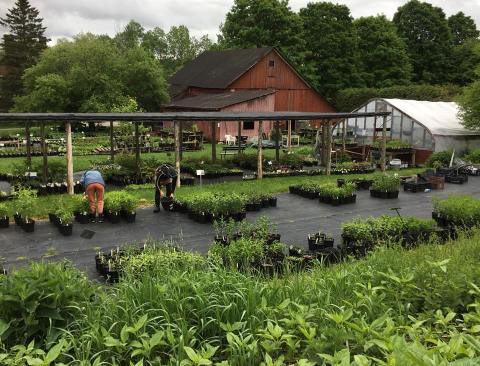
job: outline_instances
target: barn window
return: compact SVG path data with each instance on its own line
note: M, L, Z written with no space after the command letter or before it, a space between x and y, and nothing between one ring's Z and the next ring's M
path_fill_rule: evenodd
M275 68L275 61L274 60L270 60L269 63L269 67L273 68L274 66Z
M243 129L246 130L253 130L254 128L254 121L244 121L243 124Z

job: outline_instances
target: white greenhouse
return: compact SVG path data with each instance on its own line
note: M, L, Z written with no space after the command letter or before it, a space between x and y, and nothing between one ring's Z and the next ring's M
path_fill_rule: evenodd
M453 102L436 102L396 99L382 99L378 98L370 101L353 112L389 111L393 113L387 120L387 138L393 140L401 140L411 144L414 149L426 153L454 149L458 154L470 149L480 147L480 131L474 131L464 128L461 123L458 105ZM377 128L376 137L382 136L378 129L382 126L382 121L379 117L376 122L374 117L347 118L347 130L357 143L362 145L372 143L375 133ZM336 126L334 134L341 135L343 122Z

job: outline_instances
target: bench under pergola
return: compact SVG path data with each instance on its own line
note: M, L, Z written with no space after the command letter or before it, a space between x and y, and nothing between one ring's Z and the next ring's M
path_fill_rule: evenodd
M175 147L175 166L178 173L177 186L180 186L180 160L181 142L180 131L182 121L196 122L201 121L209 121L213 124L221 121L238 124L238 148L241 153L241 123L245 121L259 121L258 128L258 135L262 137L263 131L262 121L275 121L275 128L279 133L279 121L289 121L288 125L291 126L291 121L303 120L320 121L327 127L326 134L326 173L330 174L332 143L332 124L343 122L348 118L363 117L383 118L382 148L381 161L383 171L386 165L386 120L390 112L323 113L319 112L297 112L289 111L287 112L189 112L131 113L0 113L0 124L16 123L21 122L26 124L26 132L27 158L30 158L30 137L29 128L32 123L40 123L41 146L43 159L43 175L45 180L48 175L48 163L47 148L45 140L45 124L51 122L65 122L66 140L66 157L68 193L73 194L74 183L73 174L72 124L84 122L91 122L95 123L110 122L110 148L112 161L114 156L113 129L113 122L119 121L132 122L135 127L135 153L138 168L140 163L139 124L146 122L154 123L172 121L174 125ZM259 139L258 150L258 165L257 178L261 180L263 176L262 155L262 146L261 139ZM212 145L212 160L216 160L216 143L215 128L213 128ZM276 158L279 159L280 141L276 138ZM291 135L291 128L289 128L289 138ZM343 139L345 139L345 129L344 127Z

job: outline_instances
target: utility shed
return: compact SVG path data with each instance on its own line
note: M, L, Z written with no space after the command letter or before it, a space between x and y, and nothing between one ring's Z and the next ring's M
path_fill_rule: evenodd
M455 149L456 153L461 153L469 149L480 147L480 131L467 130L461 123L458 104L451 102L437 102L397 99L386 99L379 98L371 100L354 111L359 112L386 111L393 113L387 120L387 139L400 140L410 143L417 152L417 162L422 162L433 152ZM381 128L381 121L371 117L347 118L347 130L352 132L357 143L371 143L374 135L374 127ZM341 122L334 133L341 134Z

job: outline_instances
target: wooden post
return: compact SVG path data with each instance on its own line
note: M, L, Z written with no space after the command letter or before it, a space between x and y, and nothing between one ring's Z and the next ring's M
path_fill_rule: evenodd
M382 142L381 161L381 166L382 172L385 172L386 170L386 136L387 120L387 116L385 116L383 117L382 136Z
M280 161L280 137L281 139L280 131L279 120L275 121L275 132L276 136L275 143L275 154L276 162L279 163Z
M212 133L212 155L212 162L215 163L216 161L216 145L217 143L216 138L217 140L216 133L216 121L214 121L211 123Z
M73 158L72 139L72 135L71 122L65 122L66 138L66 153L67 175L67 191L69 195L74 195L73 167Z
M258 151L257 172L257 179L263 179L263 156L262 145L263 125L263 121L259 121L258 124Z
M180 188L181 183L180 178L180 149L181 145L180 138L181 140L180 133L180 122L178 121L174 121L174 129L175 149L175 166L177 173L177 177L176 186Z
M134 124L135 126L135 157L137 169L137 176L140 177L140 172L141 174L140 167L140 151L139 132L139 124L135 122Z
M345 153L346 147L346 119L344 119L342 126L342 153Z
M180 137L179 141L180 151L180 160L184 159L183 158L183 121L179 121L179 133Z
M41 122L40 128L41 142L41 147L43 159L43 184L47 184L48 180L48 156L47 146L45 138L45 123Z
M332 131L331 126L332 128L332 123L331 119L329 119L327 124L326 139L326 175L330 175L331 173L331 162L332 142Z
M327 156L327 151L326 144L327 146L326 139L326 128L325 121L322 121L321 130L321 165L325 167L326 167L327 163L326 154Z
M110 121L110 159L113 164L115 156L114 137L114 132L113 121Z
M291 120L288 120L287 125L287 130L288 128L287 135L287 144L288 150L290 153L291 149L291 145L292 127Z
M237 132L237 136L238 152L239 156L242 152L241 145L241 139L242 125L242 121L238 121L237 124L238 131Z
M26 122L25 130L26 138L26 152L28 171L32 170L31 169L32 162L31 157L31 147L30 128L30 123L28 122Z

